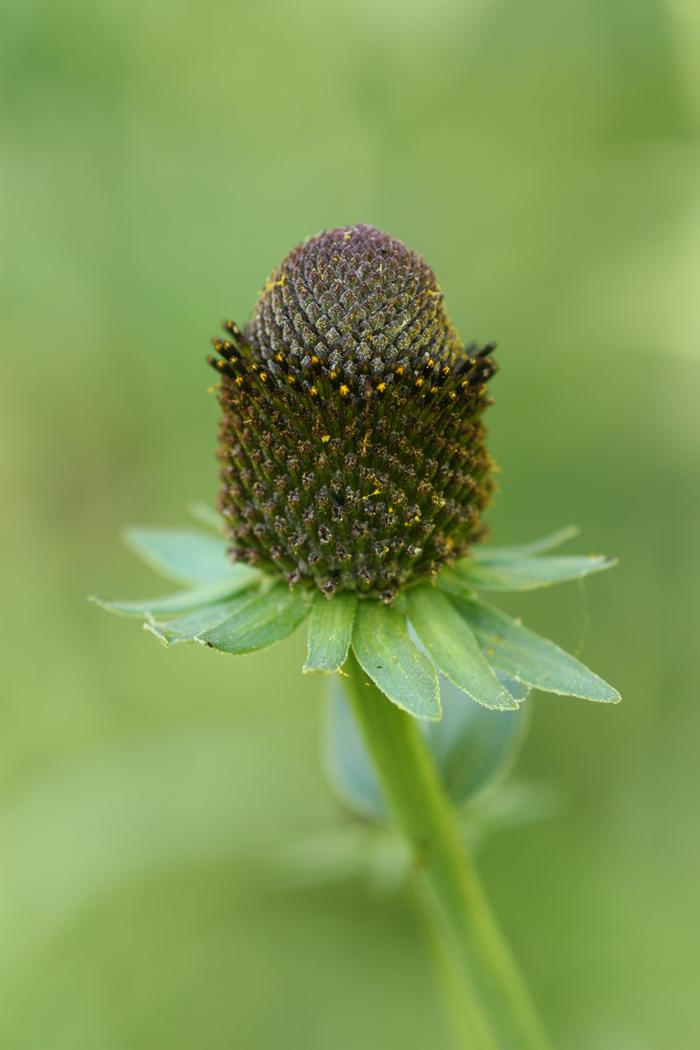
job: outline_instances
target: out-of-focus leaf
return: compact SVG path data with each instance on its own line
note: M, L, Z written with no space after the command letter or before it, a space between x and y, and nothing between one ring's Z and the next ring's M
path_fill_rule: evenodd
M493 711L475 704L465 704L461 692L450 682L441 678L441 696L444 716L440 722L427 724L425 728L426 739L439 771L442 782L451 798L459 804L472 800L504 777L510 769L521 747L529 719L528 708L520 708L514 703L512 711Z
M356 595L352 592L341 592L329 600L319 593L315 598L311 607L308 637L307 659L303 669L304 673L317 672L331 673L339 670L345 661L351 640L357 600Z
M442 675L439 679L443 717L439 722L422 721L420 725L444 787L454 802L460 805L478 796L508 772L516 756L525 734L528 716L520 711L491 712L474 704L465 703L463 694ZM364 742L346 698L341 677L329 681L328 705L323 744L324 760L330 780L341 800L357 815L376 821L387 820L387 809ZM526 688L507 680L521 699L528 693Z
M374 820L384 820L387 815L385 803L368 753L350 706L346 699L341 678L335 677L329 683L328 701L323 740L323 757L330 780L341 800L354 812L361 816Z
M409 590L406 595L409 618L420 640L438 669L453 683L484 707L500 710L514 710L518 705L499 681L480 648L470 628L448 597L433 586L425 584Z
M169 530L133 527L124 532L124 541L131 550L156 572L166 578L178 583L189 584L206 584L218 581L241 569L251 574L255 570L232 563L226 552L226 543L224 539L207 533L191 530L175 529Z
M536 634L496 609L478 602L454 598L456 606L469 623L492 666L521 682L544 691L602 702L617 703L621 695L615 689L588 669L578 660L550 641Z
M427 656L418 649L409 636L405 617L395 609L375 601L358 601L352 640L353 650L363 670L391 701L409 713L423 719L440 719L440 703L437 673Z
M137 601L124 601L107 599L96 596L89 596L89 600L110 612L126 617L151 619L187 611L218 602L244 590L260 581L260 575L241 565L239 571L215 583L157 598Z
M509 591L522 591L544 587L577 579L609 568L616 564L615 559L599 556L550 556L546 557L497 558L492 563L482 558L478 563L469 558L461 559L441 573L441 582L458 577L469 587L474 590Z
M308 614L308 606L299 590L291 591L285 583L275 583L267 592L256 594L249 602L245 602L229 617L213 628L202 632L196 639L220 651L237 655L268 647L292 633Z
M471 557L476 561L492 561L504 559L508 560L521 558L543 553L556 548L578 535L580 531L577 526L569 525L547 536L529 543L515 546L494 547L486 546L475 546L471 552Z

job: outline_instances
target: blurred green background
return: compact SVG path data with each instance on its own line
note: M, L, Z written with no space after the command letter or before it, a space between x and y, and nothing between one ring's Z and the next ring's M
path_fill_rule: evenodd
M698 1008L698 768L697 623L691 620L698 583L700 160L700 9L690 0L465 0L266 3L5 0L0 15L2 98L1 448L4 618L0 726L0 1045L6 1050L133 1050L248 1047L299 1050L448 1046L440 1000L412 911L401 895L378 895L362 879L299 889L277 859L278 849L343 821L318 762L321 686L299 675L303 639L239 661L185 646L167 653L132 623L113 621L83 599L91 591L130 597L160 588L117 542L124 523L181 524L189 502L215 498L215 411L204 354L222 316L246 320L265 276L296 242L324 227L361 221L377 224L425 254L437 273L463 338L498 339L501 369L489 421L503 489L491 514L494 541L528 540L573 520L584 528L579 550L618 553L622 567L587 584L511 599L506 607L577 653L624 693L618 709L541 696L517 775L557 786L566 806L551 820L496 837L481 856L482 871L559 1047L575 1050L694 1050L700 1043Z

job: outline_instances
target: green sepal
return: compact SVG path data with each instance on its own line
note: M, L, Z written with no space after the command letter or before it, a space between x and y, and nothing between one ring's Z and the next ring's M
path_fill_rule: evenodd
M201 634L217 626L252 599L254 592L247 591L229 601L209 604L171 620L149 619L144 625L145 629L152 633L166 646L186 642L197 642Z
M428 657L418 649L409 636L405 617L395 609L372 600L358 601L352 640L352 648L363 670L384 694L400 708L421 719L436 720L442 717L437 672Z
M302 672L334 673L338 671L345 661L351 641L357 602L357 598L354 592L341 592L329 600L319 592L312 601L309 624L307 658Z
M547 552L560 546L579 535L580 530L577 526L569 525L535 541L520 545L499 547L481 546L475 546L470 553L475 561L491 561L503 559L517 559Z
M131 551L161 576L178 583L187 584L206 584L220 581L237 569L245 569L249 574L256 571L233 563L227 554L227 545L223 538L195 530L131 527L124 534L124 541Z
M125 617L157 619L159 615L175 614L185 612L223 600L259 582L261 578L260 574L243 566L234 566L233 570L238 570L218 582L157 598L135 601L123 601L107 599L96 596L89 596L89 600L108 611Z
M572 696L599 702L618 703L621 695L615 689L554 643L536 634L498 610L477 601L453 598L455 606L468 622L492 666L520 682L546 692Z
M247 602L242 603L240 608L218 625L197 635L195 639L222 652L238 655L268 647L290 635L308 614L308 606L299 590L290 590L284 582L274 583L266 592L256 594Z
M517 710L517 704L508 691L501 684L481 650L469 626L446 595L428 583L408 590L406 597L409 618L416 633L437 668L457 687L483 706L495 710Z
M506 591L524 591L570 581L607 569L616 564L616 560L602 556L565 556L529 557L499 557L490 561L485 558L475 561L471 558L460 559L440 574L442 584L448 586L457 577L473 590Z

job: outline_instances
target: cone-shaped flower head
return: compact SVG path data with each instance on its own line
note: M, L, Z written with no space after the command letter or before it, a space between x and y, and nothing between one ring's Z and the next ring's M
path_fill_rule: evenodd
M324 232L294 249L265 284L250 322L242 332L232 321L225 325L229 338L213 341L219 356L211 361L221 376L219 398L222 409L219 452L222 484L218 505L226 521L233 557L285 576L291 582L317 586L328 596L348 589L389 602L403 585L436 574L442 565L460 556L483 534L481 515L492 491L491 467L481 415L488 402L486 382L496 369L490 357L493 346L464 348L448 318L434 274L419 255L375 228L357 225Z

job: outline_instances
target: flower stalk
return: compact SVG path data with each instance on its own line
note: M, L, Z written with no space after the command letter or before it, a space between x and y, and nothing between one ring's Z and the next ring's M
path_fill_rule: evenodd
M463 979L465 1004L472 1014L470 1022L480 1041L474 1045L503 1050L551 1050L551 1046L509 949L488 904L472 862L460 842L454 814L442 788L415 720L391 703L366 676L351 653L346 664L345 690L370 754L393 819L411 847L414 860L413 874L417 893Z

